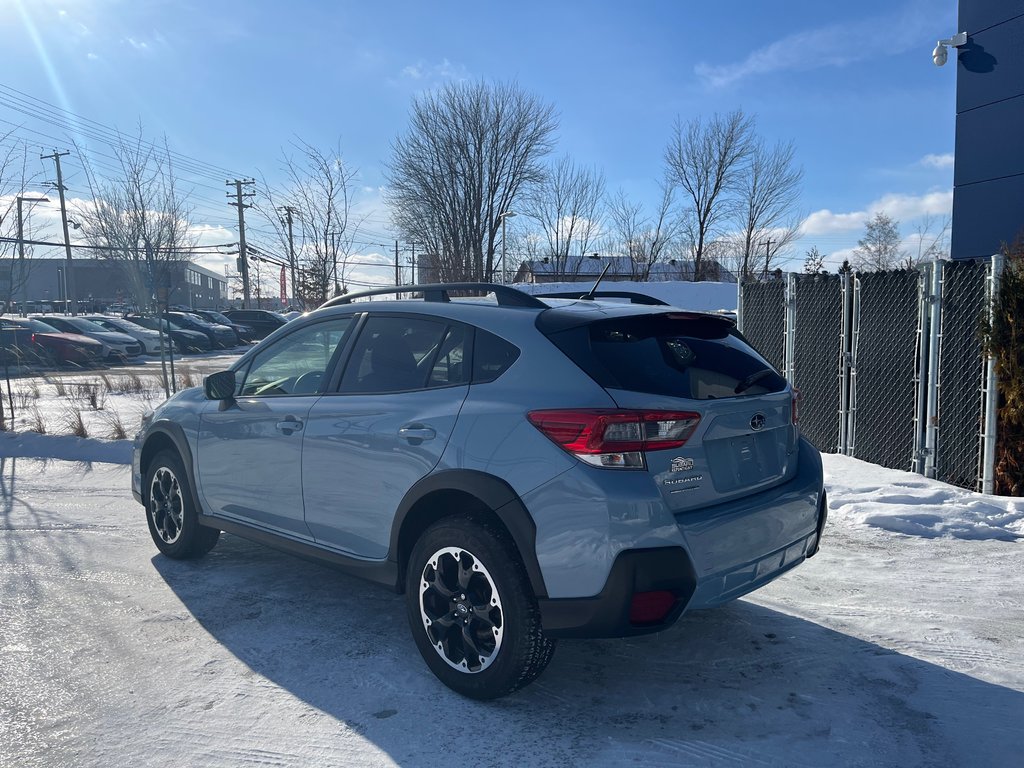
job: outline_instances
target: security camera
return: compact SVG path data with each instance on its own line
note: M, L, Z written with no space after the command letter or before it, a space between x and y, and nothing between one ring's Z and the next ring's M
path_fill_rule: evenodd
M938 43L933 52L933 61L936 66L940 67L946 64L948 57L948 50L942 43Z

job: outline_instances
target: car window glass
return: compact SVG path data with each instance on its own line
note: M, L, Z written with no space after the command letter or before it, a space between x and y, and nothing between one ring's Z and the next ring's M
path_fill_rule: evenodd
M519 349L512 344L484 330L477 329L475 334L472 379L474 383L485 383L495 380L517 360L520 353Z
M434 359L447 327L442 323L419 318L397 317L372 317L367 320L356 342L341 383L340 392L347 393L390 392L420 389L426 386L430 363Z
M240 396L264 396L307 395L317 392L333 355L351 321L351 317L342 317L308 326L279 340L259 355L253 362L240 389Z
M449 328L434 360L427 387L439 387L466 383L468 376L468 372L464 367L467 331L462 325Z

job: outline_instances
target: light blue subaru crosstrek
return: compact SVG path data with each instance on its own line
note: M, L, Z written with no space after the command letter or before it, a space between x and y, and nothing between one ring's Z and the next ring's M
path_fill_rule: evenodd
M796 395L785 379L745 342L727 317L679 310L636 295L590 293L578 298L537 298L503 285L452 284L400 289L418 298L356 301L391 289L341 297L279 329L223 372L208 376L203 387L180 392L154 411L136 439L132 483L158 549L171 558L195 558L211 550L222 530L331 563L405 593L412 635L426 663L442 682L464 695L484 699L506 695L536 678L550 661L558 637L612 637L654 632L671 626L685 610L720 605L762 586L817 552L827 511L820 454L798 432Z

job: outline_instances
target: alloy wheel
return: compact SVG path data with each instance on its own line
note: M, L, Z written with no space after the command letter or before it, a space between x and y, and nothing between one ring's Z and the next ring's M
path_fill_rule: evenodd
M157 534L165 544L174 544L179 538L183 527L184 502L180 484L173 472L168 467L161 467L154 473L149 495L149 513Z
M489 667L496 659L502 643L503 627L503 612L499 593L489 572L476 556L462 548L447 547L437 550L428 560L420 577L420 613L427 636L436 652L452 668L465 673L478 673Z

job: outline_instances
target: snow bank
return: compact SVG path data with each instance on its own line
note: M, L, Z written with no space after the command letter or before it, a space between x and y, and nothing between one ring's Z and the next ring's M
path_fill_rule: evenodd
M1024 500L975 493L912 473L889 469L845 456L825 455L826 485L829 491L830 515L857 524L922 538L949 537L974 540L995 539L1006 541L1024 541Z
M737 284L731 283L676 281L650 282L616 281L602 283L599 290L610 291L632 291L658 298L676 307L698 311L715 311L720 310L735 311L737 307ZM574 291L587 292L593 285L593 281L586 282L568 282L533 284L516 283L514 287L530 294Z
M61 459L82 462L102 462L118 464L130 464L132 457L132 440L107 440L91 438L83 438L67 435L45 435L29 432L20 433L0 433L0 456L15 458L40 458Z

